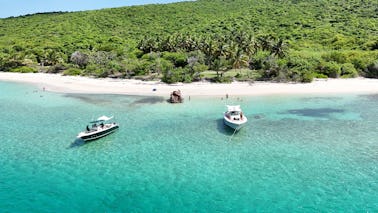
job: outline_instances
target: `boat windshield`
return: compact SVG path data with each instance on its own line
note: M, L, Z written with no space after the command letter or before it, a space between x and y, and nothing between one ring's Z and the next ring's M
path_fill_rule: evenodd
M232 111L231 110L230 115L235 116L240 114L240 112L238 111Z
M100 116L102 117L96 118L98 119L90 122L91 123L98 123L105 122L112 119L113 117L114 116L109 117L105 116Z
M229 110L226 110L230 112L235 111L241 111L240 106L241 105L237 105L233 106L227 105L227 109Z

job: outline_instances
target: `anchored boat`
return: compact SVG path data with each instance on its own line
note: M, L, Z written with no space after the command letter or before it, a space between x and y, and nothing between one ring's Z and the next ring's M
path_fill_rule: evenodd
M224 123L231 128L237 131L238 130L239 130L246 124L248 120L246 116L243 113L240 107L240 105L231 106L227 105L227 110L224 114Z
M114 122L110 122L110 121L113 117L102 116L95 120L90 122L90 125L87 125L86 130L78 134L77 137L85 141L89 141L97 139L103 137L112 133L118 129L119 125L118 124Z

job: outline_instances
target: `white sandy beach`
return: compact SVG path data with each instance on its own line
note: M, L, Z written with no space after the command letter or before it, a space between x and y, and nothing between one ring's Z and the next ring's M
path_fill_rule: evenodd
M64 93L81 93L104 94L120 94L131 95L154 96L168 96L174 90L181 90L184 96L223 96L227 94L231 96L245 96L299 94L333 94L342 93L347 94L374 93L378 93L378 79L367 79L363 78L345 79L327 79L316 80L311 83L281 83L259 82L250 83L238 82L224 84L201 82L186 84L181 83L170 85L159 82L148 82L136 80L116 79L98 79L86 77L70 76L63 76L59 74L31 73L16 73L0 72L0 81L8 81L34 84L42 90Z

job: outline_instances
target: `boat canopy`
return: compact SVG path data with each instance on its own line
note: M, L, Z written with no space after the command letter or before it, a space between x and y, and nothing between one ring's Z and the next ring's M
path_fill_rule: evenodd
M227 105L228 111L236 111L240 112L241 110L240 105L236 105L232 106L231 105Z
M96 118L98 119L90 122L93 123L94 123L107 121L113 118L113 116L109 117L105 116L100 116L102 117Z

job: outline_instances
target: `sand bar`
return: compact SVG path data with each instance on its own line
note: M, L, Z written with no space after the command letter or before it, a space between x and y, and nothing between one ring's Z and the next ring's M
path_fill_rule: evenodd
M233 96L283 95L292 94L335 94L340 93L349 94L378 94L378 79L355 78L353 79L320 79L310 83L285 83L255 82L251 83L245 82L236 82L225 84L202 82L197 82L188 84L180 83L170 85L160 82L120 79L103 78L101 79L77 76L63 76L59 74L33 73L16 73L0 72L0 81L8 81L34 84L40 89L44 89L48 91L63 93L80 93L103 94L120 94L131 95L154 96L168 96L174 90L181 90L184 96L223 96L226 94Z

